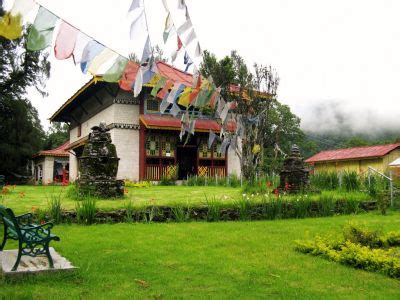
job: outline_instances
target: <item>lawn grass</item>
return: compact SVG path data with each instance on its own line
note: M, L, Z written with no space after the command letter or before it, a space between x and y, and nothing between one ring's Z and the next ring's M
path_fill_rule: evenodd
M125 208L130 201L134 207L171 205L181 204L192 206L196 206L205 205L207 200L217 200L224 204L231 204L241 198L243 195L240 188L225 187L217 186L153 186L144 188L127 188L128 193L125 194L123 198L106 200L102 199L97 199L96 204L97 208L104 211L108 211ZM0 198L0 204L12 208L17 214L32 211L32 208L47 209L51 195L61 196L62 208L68 210L74 210L76 205L76 200L68 197L68 189L72 187L52 186L16 186L15 189L11 189L10 193ZM309 194L310 199L318 201L322 197L331 197L335 200L350 199L361 201L368 201L372 199L367 193L357 192L322 191L322 193L314 194ZM261 198L254 194L244 194L252 201L261 202ZM287 195L283 196L290 201L295 200L300 196L296 195ZM271 200L275 197L272 192L266 194Z
M400 295L400 281L378 274L355 269L319 258L301 254L293 250L294 245L293 241L311 238L318 234L341 233L342 227L350 221L365 224L370 228L388 230L400 230L400 213L390 211L386 217L373 213L352 216L341 216L309 219L250 222L190 223L93 225L94 226L62 225L54 227L54 232L61 237L61 242L53 244L60 253L72 261L80 269L74 274L43 275L35 278L28 278L14 282L0 282L0 298L53 299L76 298L95 299L136 298L221 298L225 299L240 298L321 299L341 298L362 299L369 298L398 299Z

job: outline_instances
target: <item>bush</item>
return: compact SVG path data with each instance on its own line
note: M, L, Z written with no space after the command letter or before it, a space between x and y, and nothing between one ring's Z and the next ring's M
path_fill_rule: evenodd
M136 182L128 180L124 180L125 186L126 187L144 188L151 187L153 185L152 182L148 181L140 181Z
M48 213L51 220L56 224L58 224L62 222L62 208L61 204L62 192L61 192L57 194L53 193L50 195L50 199L48 201Z
M159 185L164 186L172 186L176 185L176 183L175 179L167 177L162 177L160 181L159 180Z
M400 233L389 232L386 236L376 231L369 231L365 229L361 229L354 226L347 226L343 233L343 239L322 238L317 236L314 241L296 241L295 250L304 253L323 257L327 259L357 268L372 271L379 272L395 278L400 278L400 258L397 249L392 248L388 249L385 247L392 247L400 245Z
M353 171L344 171L342 175L342 184L343 188L347 191L355 191L359 190L361 185L360 182L357 172Z
M339 188L339 178L337 172L319 172L310 175L310 184L314 189L321 190L335 190Z

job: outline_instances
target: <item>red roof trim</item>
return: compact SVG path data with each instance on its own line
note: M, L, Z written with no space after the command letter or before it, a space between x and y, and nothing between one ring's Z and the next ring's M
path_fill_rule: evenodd
M176 118L171 116L153 115L147 114L145 115L140 115L140 120L143 125L147 128L169 130L181 130L181 122L180 118ZM219 132L221 128L220 124L214 120L204 119L197 119L195 125L195 131L200 132L207 132L211 130ZM229 130L234 131L235 127L233 123L228 125Z
M332 150L323 151L313 156L306 160L307 163L330 161L349 160L360 159L377 158L382 157L394 150L400 147L400 142L395 144L379 145L372 146L358 147L342 149Z

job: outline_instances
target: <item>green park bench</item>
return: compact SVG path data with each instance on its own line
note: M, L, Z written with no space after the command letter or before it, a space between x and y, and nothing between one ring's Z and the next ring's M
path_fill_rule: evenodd
M31 257L35 257L41 255L46 255L48 259L50 268L54 268L53 261L49 249L49 244L52 240L59 241L59 237L50 233L50 229L54 226L49 222L41 225L32 223L33 214L29 213L18 216L15 216L14 212L9 208L0 205L0 218L2 219L4 228L4 234L3 241L0 245L0 251L3 251L7 239L12 239L18 241L18 253L16 262L11 271L16 271L21 259L21 255L26 255Z

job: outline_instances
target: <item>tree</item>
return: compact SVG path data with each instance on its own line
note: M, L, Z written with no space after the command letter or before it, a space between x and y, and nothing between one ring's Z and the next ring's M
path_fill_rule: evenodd
M52 149L57 147L61 145L66 142L69 138L69 125L64 123L53 123L51 127L49 129L46 134L46 137L43 149Z
M212 54L206 51L204 55L204 62L201 68L202 75L206 77L211 75L216 86L221 87L221 94L226 101L236 103L230 117L235 120L238 127L241 147L237 147L237 154L240 158L242 174L246 178L251 180L258 172L271 172L276 171L278 165L273 163L278 154L276 149L282 149L278 146L282 144L284 149L289 148L293 142L302 140L304 135L300 129L300 119L291 112L289 107L280 103L277 99L277 90L279 83L279 78L271 66L266 66L255 64L253 72L250 71L243 59L236 51L232 51L231 55L219 60ZM236 133L226 133L231 140L237 139Z
M46 95L44 89L46 80L50 75L50 63L48 60L48 54L44 52L34 52L26 51L25 47L27 39L27 30L25 29L22 37L11 41L0 36L0 134L1 138L0 151L0 174L9 174L22 173L26 170L27 162L33 154L41 149L44 137L44 133L39 120L37 111L26 97L28 87L33 87L44 96ZM0 17L4 15L4 11L0 4Z

